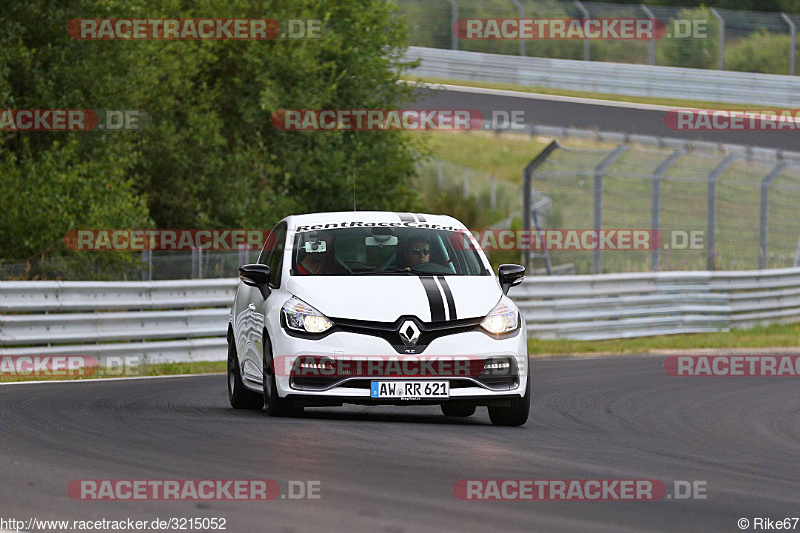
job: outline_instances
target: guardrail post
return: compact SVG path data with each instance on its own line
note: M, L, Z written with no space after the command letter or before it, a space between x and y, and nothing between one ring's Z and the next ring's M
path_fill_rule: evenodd
M497 204L497 178L493 176L491 177L490 200L490 205L492 209L495 209Z
M458 6L455 0L447 0L451 7L451 50L459 50L459 39L456 33L455 26L458 19Z
M723 19L719 14L715 8L711 7L709 9L714 16L717 20L719 25L718 44L718 70L724 70L724 59L725 37L725 23Z
M776 177L786 168L787 164L785 161L780 161L761 182L760 194L759 237L759 269L766 269L767 253L767 237L769 188Z
M646 5L640 3L640 7L645 13L651 21L653 25L652 30L652 35L648 45L648 64L655 65L656 48L655 33L655 18L653 14Z
M466 167L464 168L463 177L462 189L463 193L463 198L467 198L469 194L469 169L470 168Z
M443 189L444 179L444 160L439 159L438 163L437 172L437 185L439 190Z
M783 20L786 22L790 29L791 42L790 43L790 69L789 74L793 76L795 73L795 60L796 38L796 26L792 20L788 16L785 12L781 12L780 14Z
M730 166L737 157L731 154L725 157L712 171L709 175L708 182L708 196L707 247L707 269L711 271L715 270L716 246L715 230L716 222L716 186L719 175Z
M574 0L575 5L577 6L582 13L582 17L584 21L590 18L590 14L579 0ZM589 61L590 59L589 40L584 36L584 48L583 52L585 61Z
M603 203L602 186L603 175L607 168L623 154L630 146L622 144L604 158L594 169L594 230L598 236L602 226L602 207ZM593 254L593 273L598 274L602 273L602 253L599 238L595 240L596 245Z
M667 159L663 161L655 171L652 177L651 208L651 228L652 232L660 232L661 187L661 181L662 177L666 172L687 150L680 148L674 151ZM659 256L660 248L654 246L651 252L651 271L659 271Z
M524 8L521 3L517 0L511 0L513 4L517 7L519 19L521 20L525 18ZM525 40L520 36L519 42L520 46L520 50L519 55L521 56L525 56Z
M142 250L141 255L141 261L142 265L141 272L141 281L150 281L153 279L152 275L153 269L152 250L148 249L149 250Z
M532 214L532 200L531 196L533 175L534 171L545 161L553 151L561 147L557 140L553 140L526 166L523 172L523 231L526 236L530 236L531 232L531 217L533 216L535 226L537 230L536 238L538 243L540 238L538 232L540 228L538 218L538 214L534 211ZM523 245L522 256L522 264L528 269L530 265L530 243L527 246ZM552 267L550 262L549 251L544 247L540 247L544 252L548 276L552 274ZM527 238L525 242L530 242Z

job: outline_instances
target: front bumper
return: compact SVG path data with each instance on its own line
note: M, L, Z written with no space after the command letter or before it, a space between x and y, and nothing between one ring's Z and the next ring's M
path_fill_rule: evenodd
M440 404L444 401L466 401L480 405L502 405L514 398L524 396L529 369L525 325L514 335L498 339L479 331L470 331L442 337L431 342L423 354L406 356L401 355L385 340L378 337L342 331L334 332L319 340L306 339L288 335L282 330L272 338L276 364L275 377L279 396L292 399L296 405L310 406L339 405L346 403L379 405ZM416 377L400 376L341 377L332 384L326 384L324 390L310 390L292 378L290 370L296 359L302 356L313 356L334 359L423 357L427 359L462 357L473 359L485 359L509 358L515 362L515 375L512 383L496 385L484 382L477 376ZM449 399L416 399L410 400L388 399L372 399L370 393L370 380L447 380L451 383Z

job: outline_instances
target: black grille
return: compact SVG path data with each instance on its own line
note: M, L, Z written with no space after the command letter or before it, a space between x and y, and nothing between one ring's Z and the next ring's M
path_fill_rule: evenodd
M375 322L343 319L331 319L338 330L354 333L379 337L383 339L395 348L398 353L403 353L406 347L399 334L401 325L408 320L412 320L420 331L420 335L414 347L417 349L417 353L421 353L425 347L435 340L442 337L477 330L483 318L479 318L435 323L424 323L413 317L405 316L392 323Z

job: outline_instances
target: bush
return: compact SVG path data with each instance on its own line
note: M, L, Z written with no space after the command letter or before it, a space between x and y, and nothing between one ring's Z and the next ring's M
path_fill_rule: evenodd
M729 70L748 72L780 74L786 74L790 72L789 58L791 39L789 35L779 34L772 34L763 29L749 35L737 44L726 49L725 67Z

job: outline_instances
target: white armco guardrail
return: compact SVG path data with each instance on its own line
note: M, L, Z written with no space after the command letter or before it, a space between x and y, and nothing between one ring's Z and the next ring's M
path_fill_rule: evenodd
M723 272L694 271L539 277L528 279L510 293L526 319L529 336L540 338L566 338L584 340L670 334L728 331L732 328L745 328L760 324L800 321L800 268Z
M789 107L800 106L800 77L795 76L602 62L528 57L417 47L409 47L405 58L409 60L421 59L421 65L412 71L415 75L449 79L470 80L637 96Z
M0 356L38 355L143 356L148 362L217 361L226 359L226 328L237 279L137 282L0 282ZM510 293L522 311L531 337L544 338L598 339L683 333L725 331L765 323L800 321L800 268L790 269L729 272L702 271L534 277L527 279Z
M212 361L225 360L227 353L225 334L230 310L238 280L233 279L130 282L0 282L0 355L53 355L122 356L146 357L149 362Z

